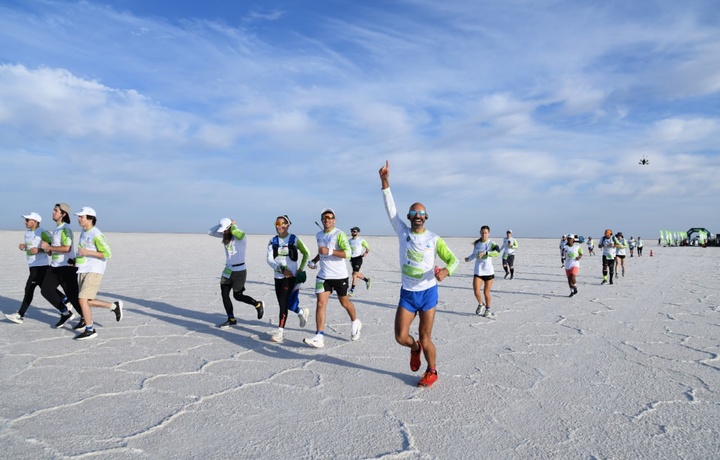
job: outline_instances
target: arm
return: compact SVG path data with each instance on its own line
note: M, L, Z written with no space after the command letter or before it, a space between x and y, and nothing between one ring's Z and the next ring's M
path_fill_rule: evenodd
M363 254L362 255L364 258L370 251L370 250L369 246L365 240L363 239L361 243L362 246L365 250Z
M448 247L442 238L438 237L437 246L436 248L437 254L443 262L447 265L436 274L436 278L440 281L447 276L451 276L456 270L459 265L459 261Z
M103 234L94 238L94 245L100 251L94 251L84 248L78 249L78 255L82 257L92 257L100 259L108 259L112 257L111 249Z
M339 248L333 249L329 254L339 258L351 259L351 248L347 236L344 232L339 232L337 242Z
M48 243L43 242L42 247L44 250L49 251L60 253L68 253L72 250L73 238L72 231L66 227L62 229L61 236L61 246L53 246Z
M300 239L296 237L296 244L298 249L302 255L302 259L300 264L298 267L298 271L303 271L307 263L309 256L309 252L307 248L304 244Z

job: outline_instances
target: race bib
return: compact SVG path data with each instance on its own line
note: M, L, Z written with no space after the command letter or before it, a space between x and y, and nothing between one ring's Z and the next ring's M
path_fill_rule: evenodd
M223 271L221 276L224 278L228 278L229 279L231 277L232 271L230 267L226 267Z

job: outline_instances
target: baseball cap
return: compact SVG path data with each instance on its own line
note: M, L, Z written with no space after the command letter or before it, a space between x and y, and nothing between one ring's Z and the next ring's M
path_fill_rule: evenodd
M26 219L31 219L41 223L42 219L42 218L38 213L34 212L30 212L30 213L26 215L22 215L22 217Z
M332 213L335 217L335 213L333 209L331 208L324 208L321 213L321 217L322 216L327 213Z
M77 216L91 216L96 217L96 212L93 208L89 207L82 207L80 211L80 212L74 214Z
M571 233L567 234L567 239L571 239L569 238L575 239L575 235Z
M352 233L352 231L355 231L360 232L360 228L358 227L353 227L350 229Z
M222 218L217 225L211 228L210 231L212 233L222 233L228 228L231 226L232 222L230 218Z
M508 233L512 233L512 230L509 229L505 232Z
M61 210L68 214L70 214L71 209L69 205L66 203L59 203L58 206Z

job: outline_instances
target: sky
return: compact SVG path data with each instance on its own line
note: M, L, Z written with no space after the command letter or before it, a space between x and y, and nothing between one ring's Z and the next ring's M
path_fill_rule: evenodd
M659 229L682 230L699 226L720 233L720 147L720 9L715 1L545 1L427 0L347 2L338 0L248 1L88 1L0 0L0 229L23 229L22 213L38 211L51 229L50 213L55 203L68 202L74 211L89 205L98 212L98 227L107 232L204 232L226 216L250 233L273 233L275 216L289 214L296 234L314 233L322 208L333 207L343 231L358 225L366 235L390 234L377 172L389 160L391 188L401 211L417 201L424 203L431 218L426 226L442 236L476 236L481 225L489 225L496 236L511 228L516 237L556 237L565 233L599 236L605 228L656 239Z

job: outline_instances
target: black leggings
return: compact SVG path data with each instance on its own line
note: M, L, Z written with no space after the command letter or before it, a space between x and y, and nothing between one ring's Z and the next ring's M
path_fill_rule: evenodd
M292 294L295 287L296 281L295 277L291 277L289 278L275 279L275 291L280 309L279 316L279 327L284 329L291 301L290 300Z
M61 286L67 298L81 317L83 317L78 298L79 290L77 272L77 268L73 266L63 266L61 267L49 267L49 268L42 286L43 296L47 292L57 291L58 286Z
M41 293L48 302L60 311L64 309L62 302L63 293L56 289L51 289L47 291L42 287L47 276L49 267L47 266L39 266L35 267L29 267L29 276L26 283L24 295L22 303L18 312L23 318L34 297L34 291L37 286L41 286Z
M230 298L230 291L232 290L232 286L229 284L221 284L221 294L224 308L227 314L228 318L234 318L234 313L233 306L232 302ZM243 294L244 289L241 291L233 291L233 298L241 302L249 304L255 307L259 302L249 296Z
M604 277L605 276L609 273L610 279L612 281L614 275L615 259L610 259L606 257L608 256L603 256L603 267L602 271Z

